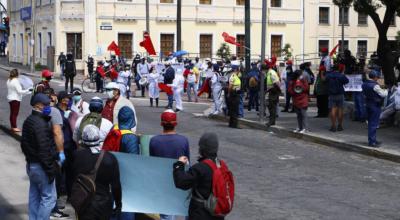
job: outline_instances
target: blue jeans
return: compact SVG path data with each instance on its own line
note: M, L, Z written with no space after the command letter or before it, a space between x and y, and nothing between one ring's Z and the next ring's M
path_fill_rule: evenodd
M241 119L242 118L244 117L244 93L241 93L240 96L239 108L238 115Z
M359 121L363 121L367 118L366 113L365 103L364 96L362 92L353 92L353 97L355 108L355 120Z
M254 90L250 89L249 92L249 99L248 108L249 112L252 108L255 108L257 112L259 109L259 92L258 90Z
M187 92L189 102L193 101L192 100L191 94L192 88L193 90L196 103L198 99L197 98L197 93L196 84L194 83L188 83Z
M48 177L44 171L39 163L32 163L27 165L27 172L29 179L30 183L29 194L29 220L38 220L49 219L51 212L54 207L56 203L57 196L56 192L55 181L49 183Z
M168 107L171 108L173 107L173 99L174 97L172 93L171 95L167 95L168 99Z
M369 145L376 144L377 142L376 132L379 124L379 120L381 112L381 108L379 105L375 104L367 104L367 108L368 122L368 139Z
M65 64L60 64L61 74L61 78L65 77L64 76Z

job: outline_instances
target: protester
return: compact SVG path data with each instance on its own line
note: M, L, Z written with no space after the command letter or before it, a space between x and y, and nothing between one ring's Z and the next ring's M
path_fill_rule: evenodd
M348 78L344 75L344 65L339 64L336 71L331 72L327 73L326 78L326 82L328 83L329 105L330 110L331 126L330 131L333 132L339 131L343 131L343 121L344 95L345 91L344 90L344 86L349 82ZM336 127L336 123L339 125Z
M290 60L289 59L286 63L286 68L284 73L282 77L282 79L285 84L286 91L285 92L285 106L282 112L289 112L290 104L291 100L291 96L289 92L288 91L289 84L292 80L294 77L293 62ZM293 111L293 108L292 109Z
M99 93L103 93L104 79L106 75L104 70L103 63L102 61L98 61L97 64L96 71L96 75L95 79L96 83L96 93L101 92Z
M150 68L146 60L147 59L143 57L141 60L142 61L138 64L137 65L137 72L140 78L140 79L145 78L149 75L150 71ZM140 85L141 93L142 97L145 97L146 85Z
M328 48L322 48L320 53L322 58L321 59L320 66L324 66L327 72L333 71L332 70L332 65L330 55L329 57L329 52Z
M266 125L269 127L275 125L276 121L277 113L277 109L279 101L279 97L281 92L280 87L280 81L279 76L275 70L273 68L273 63L269 61L266 61L266 65L267 71L265 79L268 96L268 107L270 115L269 116L269 121Z
M251 64L252 68L248 75L248 90L249 94L248 111L250 111L254 108L257 111L259 111L259 101L260 81L260 71L257 66L257 63L253 63Z
M28 211L29 219L50 219L50 214L56 203L57 195L56 196L55 178L58 168L56 159L58 156L54 146L55 144L51 128L49 125L51 108L50 107L50 99L44 94L37 94L32 98L31 103L33 107L32 114L24 121L21 140L21 147L27 163L27 172L29 179L30 188L29 189L29 209Z
M114 155L108 152L101 151L99 129L93 125L88 125L83 129L82 138L82 147L74 153L73 160L74 179L76 179L79 174L90 174L94 169L95 165L99 159L100 152L104 152L98 167L95 184L96 188L95 194L88 207L81 212L76 214L79 220L87 220L102 219L106 220L110 219L113 213L117 215L121 212L122 206L122 193L120 179L120 174L118 162ZM113 211L114 204L115 206Z
M329 103L328 86L326 80L326 70L325 66L321 65L319 69L319 73L318 73L315 85L314 91L316 96L318 113L316 117L317 118L324 118L328 117L329 113Z
M77 88L74 88L72 91L72 103L71 110L78 114L79 117L81 117L89 113L90 113L89 108L89 104L82 99L82 93L81 89Z
M354 121L358 121L363 123L365 122L367 118L367 114L365 106L365 101L364 96L362 91L355 91L353 92L352 92L354 103ZM356 70L356 74L357 74L361 75L362 81L365 82L366 80L366 74L364 70L364 66L363 62L360 62L356 67L355 65Z
M288 86L288 91L293 98L293 101L294 109L297 115L298 127L294 132L297 133L305 133L307 130L307 112L309 97L309 83L303 78L301 78L302 71L301 70L297 70L293 75L294 78L291 80Z
M136 127L135 115L131 108L125 106L119 111L118 118L118 124L114 126L114 127L106 137L103 145L103 149L109 151L113 151L126 153L139 154L139 137L132 132L132 128Z
M364 95L366 99L366 103L368 127L368 143L370 147L380 147L381 142L377 141L376 132L379 125L379 118L381 113L381 109L384 98L388 95L388 90L382 88L378 83L381 73L374 70L369 73L369 79L362 85Z
M183 76L183 72L181 71L176 71L175 78L174 78L172 87L173 89L173 96L176 103L176 107L175 111L178 112L183 110L182 95L184 90L184 86L185 80Z
M238 124L238 115L240 98L241 88L241 81L238 75L240 70L236 66L231 68L233 72L229 80L228 97L228 109L230 117L229 122L229 127L233 128L240 129L239 125Z
M214 187L214 178L216 174L214 173L213 169L218 169L224 173L220 175L228 174L226 175L223 180L229 180L224 184L228 184L229 190L228 194L224 196L230 204L230 208L232 208L234 199L231 195L234 195L233 178L224 161L218 159L218 152L219 144L217 135L214 133L204 133L199 141L199 152L200 158L196 164L191 167L188 171L185 171L185 166L188 165L189 158L184 156L180 157L178 162L174 163L173 168L173 174L175 186L183 190L187 190L191 189L192 194L189 206L189 220L223 220L225 217L217 217L212 215L206 208L206 201L209 201L209 196L218 196L212 194ZM209 164L216 167L212 168ZM220 164L220 167L216 166Z
M94 60L91 54L88 55L88 60L86 62L88 70L88 73L91 80L93 80L94 66Z
M26 90L22 89L22 87L18 78L19 74L17 69L12 69L10 73L9 77L7 81L7 99L9 103L10 109L10 116L9 118L12 132L21 132L21 131L17 126L17 118L19 113L20 105L21 100L22 102L22 97L31 93L29 88Z
M160 77L160 75L158 71L157 70L155 65L152 65L150 73L148 77L149 85L149 92L150 102L150 106L153 107L153 101L155 100L157 109L159 106L159 96L160 94L158 84Z
M220 113L222 109L222 87L220 79L221 78L221 74L219 70L219 66L220 65L216 64L214 66L214 74L212 78L211 79L211 86L213 94L214 100L213 98L214 104L214 111L211 113L215 115L216 115Z
M64 53L62 52L61 52L57 60L57 65L60 65L61 75L60 74L61 80L65 80L62 78L64 77L65 65L67 59Z
M140 77L138 77L138 74L137 69L138 65L141 61L141 58L139 54L136 54L135 57L132 62L131 69L133 72L137 90L140 90L140 86L139 83ZM135 94L134 96L136 96ZM136 92L136 89L135 90Z
M165 86L168 86L173 84L175 77L175 70L171 67L171 63L172 62L169 61L165 62L165 66L164 83ZM174 95L172 91L166 91L168 99L168 103L166 107L168 109L172 109L173 107L173 105ZM173 89L168 89L171 90Z
M198 72L199 71L195 70L196 67L192 66L189 64L189 72L186 78L187 84L187 89L188 101L191 102L192 102L191 90L192 91L193 89L194 98L195 102L198 102L197 91L196 85L198 84ZM195 72L197 71L197 73Z
M72 93L74 82L74 77L75 77L77 73L76 70L76 66L72 52L67 54L67 59L65 63L65 90L67 93L68 89L68 85L70 82L70 92Z
M125 96L128 100L130 97L130 92L131 94L130 87L130 79L132 74L130 70L130 66L129 65L125 65L124 69L121 69L118 76L117 81L120 85L121 89L121 91L125 91L123 92L123 96Z
M110 121L114 123L112 124L117 124L118 120L118 115L119 111L122 107L127 106L131 108L135 114L135 120L137 125L137 121L135 109L133 105L129 100L122 96L121 97L120 88L118 84L113 82L111 82L106 85L106 90L108 98L108 99L103 109L102 113L102 117L109 120ZM131 130L134 132L136 131L136 126Z
M207 68L206 66L204 73L205 71L205 78L201 88L197 95L199 97L204 93L208 93L209 95L208 99L209 97L210 99L211 91L212 93L210 86L210 81L214 73L213 72L213 65L210 60L208 63L207 61Z
M45 90L50 88L50 84L49 84L53 76L53 73L46 69L44 70L42 70L41 75L42 78L41 81L34 86L33 95L40 93L43 93Z

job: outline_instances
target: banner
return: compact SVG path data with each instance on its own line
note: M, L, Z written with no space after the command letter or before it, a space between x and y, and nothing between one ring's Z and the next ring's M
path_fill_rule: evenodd
M349 79L349 83L345 85L344 86L345 91L348 92L361 92L362 90L362 86L363 82L361 73L356 75L347 75L345 76Z
M116 156L119 164L121 185L122 185L122 211L125 212L152 213L182 216L187 216L190 199L190 191L184 191L176 188L173 179L173 164L177 161L170 159L144 156L132 154L111 152Z

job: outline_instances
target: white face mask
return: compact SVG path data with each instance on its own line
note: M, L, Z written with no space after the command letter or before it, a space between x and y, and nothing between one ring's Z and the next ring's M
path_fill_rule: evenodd
M112 99L114 96L113 90L109 91L106 92L109 98Z

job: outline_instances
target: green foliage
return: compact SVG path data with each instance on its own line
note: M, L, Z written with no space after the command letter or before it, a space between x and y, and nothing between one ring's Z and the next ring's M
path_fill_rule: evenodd
M48 67L44 65L43 65L39 62L35 64L35 71L40 71L44 69L48 69Z
M231 56L231 51L229 45L227 43L223 43L219 46L221 47L217 50L217 56L221 58L221 59L228 58Z
M291 45L287 43L286 45L285 43L284 49L283 47L280 51L282 55L283 56L285 61L287 61L293 58L293 53L292 55L293 49L292 50Z

